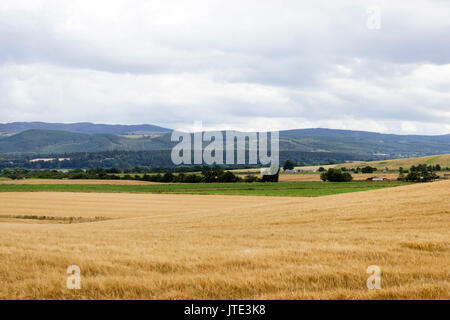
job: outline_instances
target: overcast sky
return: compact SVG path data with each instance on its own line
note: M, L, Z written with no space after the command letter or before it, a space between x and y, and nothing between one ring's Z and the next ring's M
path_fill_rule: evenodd
M150 123L172 128L189 129L195 121L203 121L204 128L254 130L322 127L408 134L450 134L450 0L330 1L236 0L174 1L170 0L82 1L0 0L0 122L26 121L115 123L128 124Z

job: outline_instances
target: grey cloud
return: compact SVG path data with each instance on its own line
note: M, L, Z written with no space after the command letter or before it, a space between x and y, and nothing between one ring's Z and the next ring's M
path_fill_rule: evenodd
M377 121L388 130L401 130L400 121L432 123L439 127L439 132L448 132L450 123L448 90L450 86L450 41L445 41L450 31L450 23L444 14L450 10L450 3L443 1L381 1L381 30L368 30L366 26L366 8L372 2L347 0L340 2L318 1L318 5L300 1L192 1L188 2L127 1L90 2L90 7L79 3L63 4L59 1L43 1L43 5L27 10L27 2L4 0L3 4L24 4L19 10L0 6L0 115L9 121L42 120L52 117L54 121L139 122L145 119L167 125L203 119L218 125L221 121L243 123L244 119L256 117L278 120L292 118L300 125L318 126L333 119L358 122Z

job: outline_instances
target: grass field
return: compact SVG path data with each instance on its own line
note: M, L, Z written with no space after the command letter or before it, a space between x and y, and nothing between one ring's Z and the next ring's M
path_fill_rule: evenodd
M62 192L121 192L144 193L164 193L197 194L248 195L269 196L321 196L342 193L364 191L392 187L406 184L402 182L393 181L389 182L364 182L360 181L344 183L320 182L311 181L307 182L289 182L267 183L208 183L186 184L160 184L138 185L101 185L91 184L87 185L77 184L0 184L0 192L37 192L41 191Z
M0 192L0 214L17 215L42 214L55 217L82 216L86 218L102 216L111 220L71 224L35 223L30 220L0 222L0 299L449 299L450 280L450 202L450 180L430 183L415 184L356 193L337 194L323 197L266 197L211 195L56 192ZM78 265L81 270L81 290L66 289L68 265ZM368 265L378 265L381 269L381 290L367 290Z

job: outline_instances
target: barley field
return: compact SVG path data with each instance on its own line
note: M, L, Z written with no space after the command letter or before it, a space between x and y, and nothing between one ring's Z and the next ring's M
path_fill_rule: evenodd
M88 218L103 217L107 220L75 223L56 223L52 220L15 219L11 218L0 220L0 299L449 299L450 271L450 180L430 183L407 185L383 189L316 197L279 197L215 195L44 192L0 192L0 214L11 216L81 217ZM69 290L66 286L68 265L78 265L81 270L81 290ZM366 270L371 264L381 267L381 290L368 290Z

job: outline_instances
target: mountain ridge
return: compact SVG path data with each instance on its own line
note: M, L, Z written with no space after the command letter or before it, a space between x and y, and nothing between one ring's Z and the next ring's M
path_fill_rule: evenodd
M173 129L163 127L151 124L138 124L134 125L118 124L110 124L86 122L64 123L53 123L37 121L31 122L20 122L0 123L0 137L15 134L32 129L55 130L65 131L78 133L95 134L95 133L123 135L140 134L165 133L172 132ZM335 135L343 135L347 136L352 135L385 135L411 137L450 137L450 133L438 135L399 134L374 132L369 131L325 128L303 128L299 129L293 129L279 130L280 134L287 136L298 135L322 135L326 136L332 133Z
M173 130L150 124L129 125L115 124L99 124L88 122L66 123L29 122L13 122L11 123L0 123L0 136L8 136L20 133L29 130L37 129L44 130L57 130L77 133L94 134L98 133L107 134L125 135L136 134L150 134L171 132Z
M326 152L343 153L355 155L362 159L375 158L396 158L450 153L450 135L430 136L384 134L359 131L351 131L328 129L299 129L280 132L280 150L284 151L319 152ZM170 150L178 142L171 142L171 132L164 132L154 135L148 135L126 136L107 133L96 133L92 134L55 130L32 129L12 135L0 137L0 154L16 153L57 154L75 152L93 152L117 150L128 151Z

